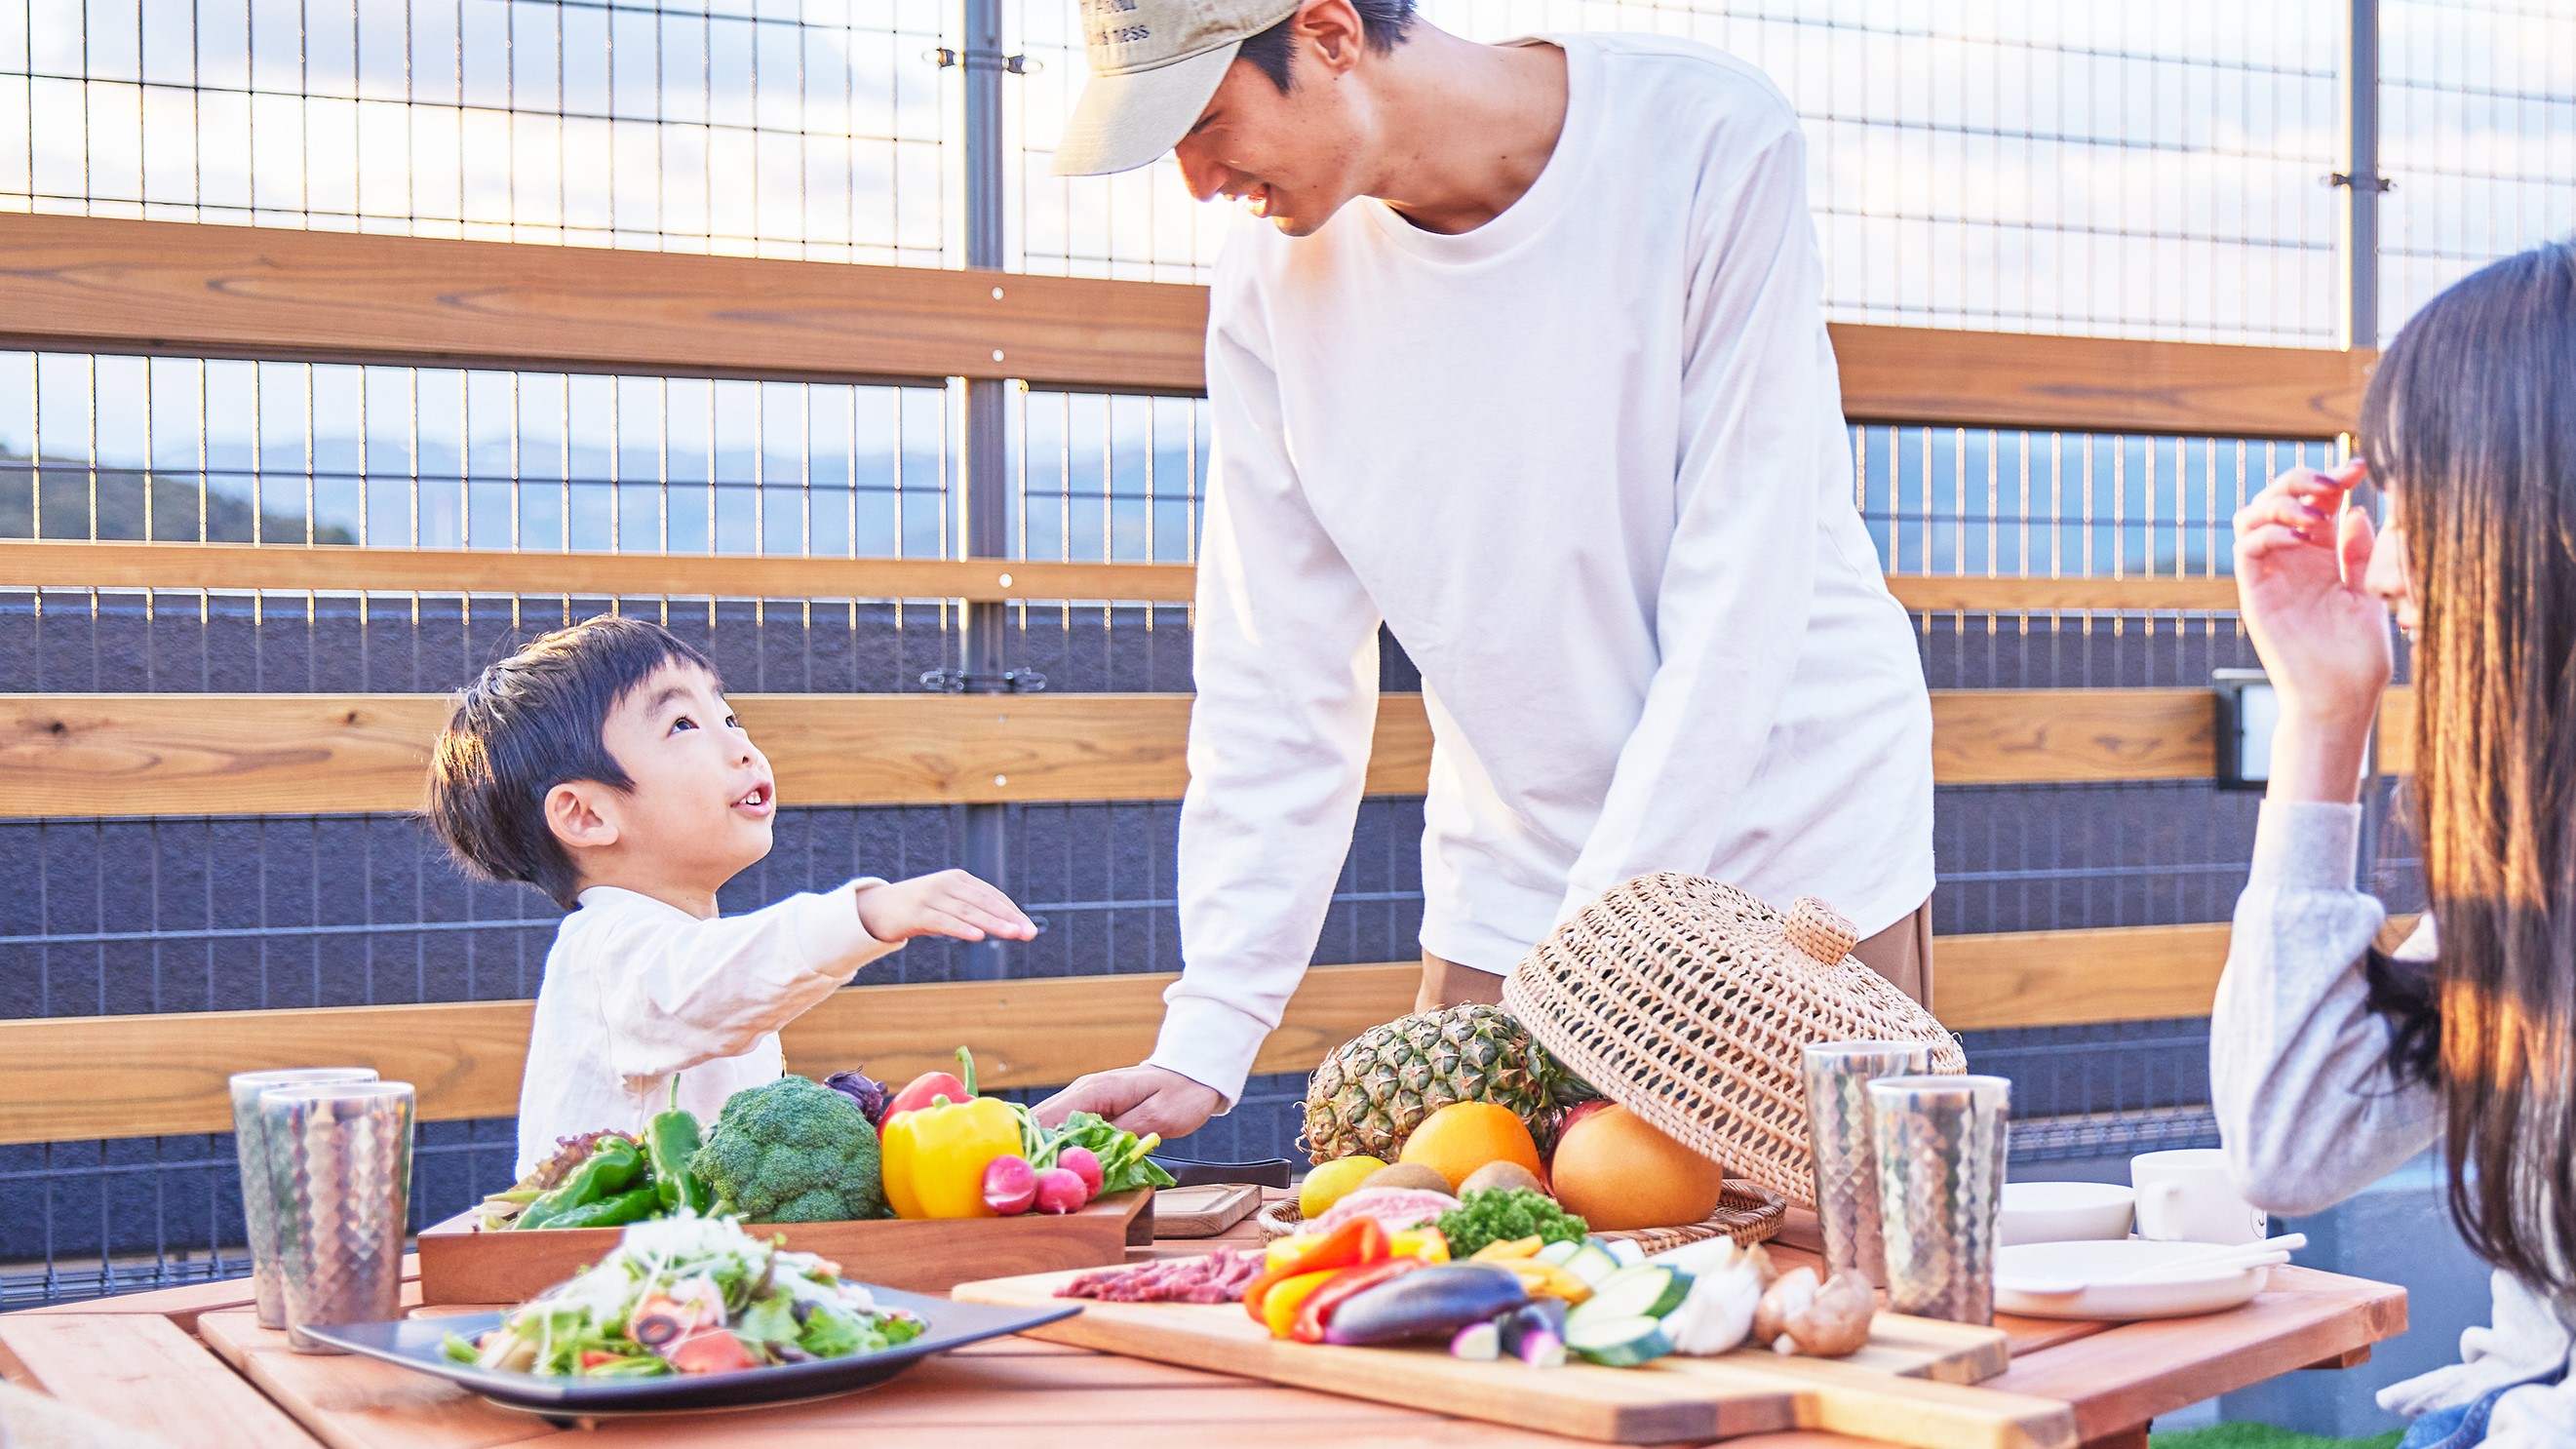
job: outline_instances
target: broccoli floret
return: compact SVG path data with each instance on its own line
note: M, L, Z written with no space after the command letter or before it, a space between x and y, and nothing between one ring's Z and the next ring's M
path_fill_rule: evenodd
M712 1131L691 1162L691 1170L716 1192L718 1213L739 1213L755 1222L793 1223L881 1218L889 1215L883 1192L876 1132L861 1109L846 1096L792 1074L770 1084L736 1093L722 1107Z

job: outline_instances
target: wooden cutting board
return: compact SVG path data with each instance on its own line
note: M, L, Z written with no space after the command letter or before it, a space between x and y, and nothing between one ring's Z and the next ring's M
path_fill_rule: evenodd
M1261 1207L1262 1189L1249 1184L1210 1184L1157 1189L1154 1202L1154 1236L1167 1239L1203 1239L1221 1234Z
M1237 1305L1086 1303L1082 1315L1030 1331L1031 1337L1366 1399L1600 1441L1634 1443L1719 1439L1799 1428L1831 1430L1928 1449L2064 1449L2078 1442L2073 1412L2064 1402L1974 1388L2006 1367L2005 1337L2000 1330L1880 1313L1869 1346L1844 1361L1783 1357L1763 1349L1712 1359L1670 1357L1636 1370L1575 1363L1553 1370L1459 1360L1439 1348L1360 1348L1276 1341ZM959 1300L1025 1306L1056 1302L1055 1290L1079 1275L1062 1272L957 1284L951 1295Z

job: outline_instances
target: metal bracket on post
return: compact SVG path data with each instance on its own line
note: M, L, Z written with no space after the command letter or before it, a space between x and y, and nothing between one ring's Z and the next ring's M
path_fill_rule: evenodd
M921 688L927 692L950 694L1010 694L1043 692L1047 685L1046 675L1038 671L1027 669L1005 670L995 674L941 668L925 671L918 677Z
M940 69L963 67L970 69L988 69L1016 75L1032 74L1043 68L1042 62L1034 62L1024 55L1003 55L997 50L961 50L949 47L938 47L924 53L924 58L933 62Z

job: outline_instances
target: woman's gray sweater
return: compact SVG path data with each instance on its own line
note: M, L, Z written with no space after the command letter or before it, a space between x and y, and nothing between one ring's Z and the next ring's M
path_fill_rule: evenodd
M2398 1085L2387 1068L2390 1025L2367 1006L2363 956L2385 917L2380 902L2354 888L2360 808L2348 805L2267 802L2262 808L2248 883L2235 911L2230 955L2213 1010L2211 1071L2215 1112L2236 1183L2252 1203L2284 1216L2315 1213L2365 1188L2439 1140L2441 1128L2437 1097L2423 1085ZM2499 1270L2493 1277L2493 1323L2462 1335L2463 1362L2389 1387L2378 1396L2383 1407L2408 1416L2473 1400L2500 1387L2557 1375L2557 1385L2516 1388L2497 1402L2486 1442L2490 1449L2529 1449L2576 1444L2576 1379L2569 1371L2576 1331L2539 1293ZM2434 940L2429 919L2395 954L2406 959L2430 959Z

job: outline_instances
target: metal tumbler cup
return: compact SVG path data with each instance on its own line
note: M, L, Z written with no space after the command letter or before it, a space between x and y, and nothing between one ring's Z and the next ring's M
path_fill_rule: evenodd
M1889 1307L1894 1311L1980 1325L1991 1324L1998 1220L2007 1153L2010 1082L2002 1077L1970 1075L1921 1075L1883 1078L1868 1083L1878 1155Z
M1815 1207L1821 1230L1828 1275L1850 1268L1880 1287L1886 1284L1877 1155L1866 1083L1873 1078L1922 1073L1929 1069L1929 1046L1907 1041L1846 1041L1811 1044L1803 1049L1803 1073L1810 1121Z
M377 1080L377 1070L363 1067L332 1067L256 1071L233 1074L228 1080L258 1323L263 1328L284 1329L286 1322L278 1275L276 1248L276 1198L270 1186L264 1132L258 1105L260 1095L271 1087Z
M413 1142L414 1096L411 1084L399 1082L345 1082L268 1089L260 1098L271 1187L276 1201L276 1243L289 1346L299 1353L338 1353L305 1335L308 1326L391 1320L400 1316L400 1290Z

